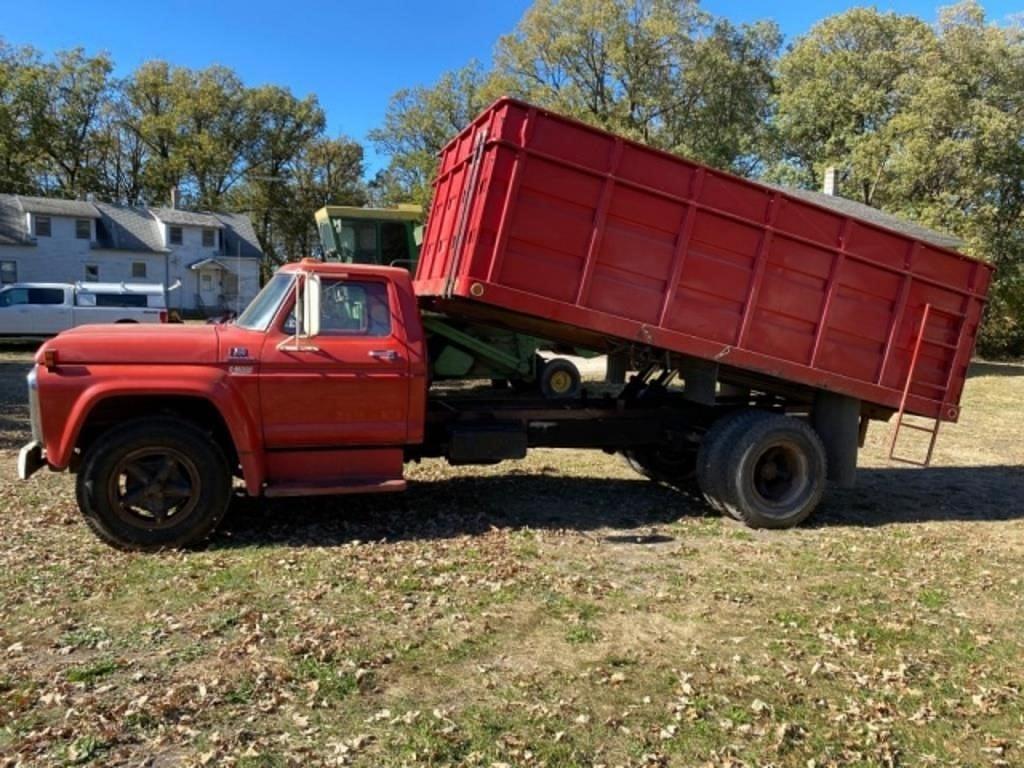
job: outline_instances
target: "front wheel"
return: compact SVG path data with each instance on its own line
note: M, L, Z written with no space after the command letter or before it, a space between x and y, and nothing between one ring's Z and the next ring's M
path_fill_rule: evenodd
M196 426L164 418L130 422L112 429L97 439L87 451L77 478L76 491L79 507L89 527L104 541L119 549L148 551L194 545L207 538L226 513L231 493L231 474L223 450Z

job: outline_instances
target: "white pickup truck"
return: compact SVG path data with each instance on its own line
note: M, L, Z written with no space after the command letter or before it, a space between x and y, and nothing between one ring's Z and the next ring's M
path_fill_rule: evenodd
M168 321L164 286L157 284L105 283L82 283L72 284L46 283L20 283L9 285L0 290L0 338L45 338L79 325L103 323L162 323Z

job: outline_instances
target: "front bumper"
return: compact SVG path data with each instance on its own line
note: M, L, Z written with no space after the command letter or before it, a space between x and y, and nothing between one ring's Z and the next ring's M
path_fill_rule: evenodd
M28 396L32 441L21 448L18 458L18 477L23 480L27 479L46 464L43 452L41 413L38 390L38 374L37 367L33 366L27 377Z
M43 449L41 444L37 441L33 441L23 446L19 452L18 459L18 477L22 480L26 480L37 471L47 464L43 456Z

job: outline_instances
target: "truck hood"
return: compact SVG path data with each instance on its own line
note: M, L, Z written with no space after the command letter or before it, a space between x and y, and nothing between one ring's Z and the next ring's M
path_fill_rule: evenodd
M218 359L220 329L215 325L151 324L98 324L80 326L61 333L44 344L36 354L36 363L43 363L46 351L55 349L59 364L92 364L115 363L138 364L189 364L193 365L214 364Z

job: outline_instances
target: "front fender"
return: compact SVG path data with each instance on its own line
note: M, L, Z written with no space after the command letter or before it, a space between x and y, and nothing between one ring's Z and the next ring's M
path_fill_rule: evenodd
M179 396L200 398L212 404L224 420L239 457L247 489L252 494L259 494L265 475L261 429L256 414L258 399L255 376L234 376L218 366L145 366L105 365L74 366L68 365L49 370L40 365L38 382L43 435L47 461L54 469L67 469L83 427L99 404L114 397L144 397Z

